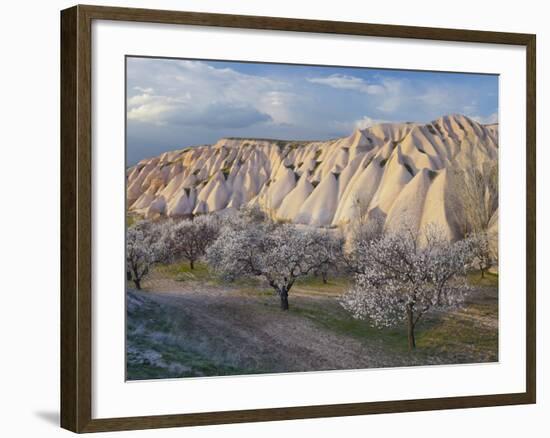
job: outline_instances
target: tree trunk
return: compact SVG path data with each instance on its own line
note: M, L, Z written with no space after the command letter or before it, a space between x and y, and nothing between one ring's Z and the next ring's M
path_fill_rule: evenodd
M135 285L138 290L141 290L141 284L139 279L134 279L133 281Z
M328 280L328 276L327 272L323 271L322 274L322 279L324 284L327 284Z
M288 291L286 288L282 288L279 292L280 300L280 306L281 310L286 311L290 310L289 309L288 296Z
M413 312L412 305L408 304L410 305L407 305L407 323L408 343L408 347L409 351L413 351L416 347L414 331L414 327Z
M485 269L482 268L481 271L481 277L482 279L485 278Z
M194 260L190 260L189 263L191 271L192 270L194 269Z

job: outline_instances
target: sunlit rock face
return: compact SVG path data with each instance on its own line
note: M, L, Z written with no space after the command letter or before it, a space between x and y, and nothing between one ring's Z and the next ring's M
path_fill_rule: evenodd
M246 205L259 205L277 219L307 225L325 227L345 225L361 215L374 213L383 218L387 229L398 228L404 218L416 228L431 223L439 224L451 238L457 238L460 232L456 217L456 199L448 172L473 166L482 169L485 162L496 162L498 155L498 125L482 125L461 114L442 117L428 124L404 123L384 123L353 132L350 136L322 142L222 138L216 144L191 147L144 160L127 169L127 202L129 211L151 218L162 216L187 216L240 208Z

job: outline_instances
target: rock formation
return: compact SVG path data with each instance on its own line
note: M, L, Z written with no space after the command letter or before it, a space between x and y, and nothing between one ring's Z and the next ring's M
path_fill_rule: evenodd
M449 183L449 172L472 167L483 169L486 162L496 163L498 155L498 124L483 125L463 115L449 115L426 124L408 123L385 123L354 132L348 137L321 142L287 141L264 139L222 138L216 144L191 147L146 159L127 169L127 203L129 212L151 218L162 216L186 216L240 208L245 205L259 205L277 219L313 226L331 227L345 225L360 215L376 214L384 218L386 229L398 228L404 217L416 228L432 222L440 225L452 239L459 238L461 226L455 221L456 198Z

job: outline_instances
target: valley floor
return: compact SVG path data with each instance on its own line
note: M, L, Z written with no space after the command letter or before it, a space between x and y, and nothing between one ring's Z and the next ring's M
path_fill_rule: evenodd
M348 279L330 279L326 285L317 277L307 278L294 285L289 295L290 311L280 312L278 299L271 290L260 282L250 281L225 284L211 280L204 266L199 265L192 271L185 265L173 265L156 270L143 284L143 290L137 291L128 284L127 301L127 376L129 380L182 377L352 369L437 364L494 362L498 360L498 298L497 277L491 276L481 282L476 275L471 278L476 287L464 309L447 315L429 314L419 325L417 332L417 350L409 354L404 329L374 329L365 321L354 320L338 303L338 298L348 285Z

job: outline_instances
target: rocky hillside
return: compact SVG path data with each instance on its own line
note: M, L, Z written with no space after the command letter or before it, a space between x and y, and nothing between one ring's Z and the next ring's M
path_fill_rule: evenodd
M161 216L185 216L208 213L250 204L257 204L270 211L277 219L315 226L332 226L345 225L358 216L365 214L382 218L388 228L397 227L405 217L416 227L432 222L440 224L452 239L459 237L462 218L453 191L457 190L449 173L475 166L481 169L486 162L496 162L498 155L498 125L482 125L462 115L443 116L428 124L402 123L385 123L354 132L348 137L321 142L314 142L224 138L213 145L198 146L166 153L156 157L143 160L127 170L127 202L129 211L150 218ZM493 213L495 225L498 213L496 209Z

